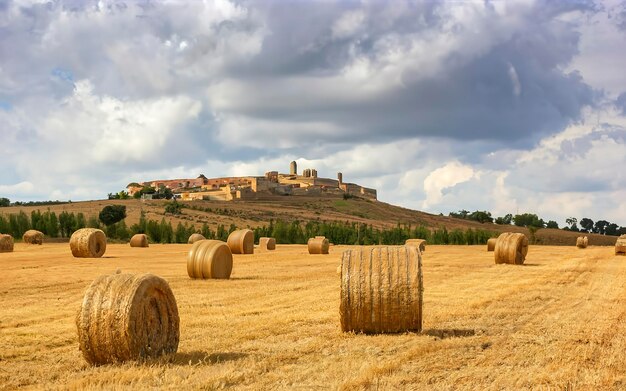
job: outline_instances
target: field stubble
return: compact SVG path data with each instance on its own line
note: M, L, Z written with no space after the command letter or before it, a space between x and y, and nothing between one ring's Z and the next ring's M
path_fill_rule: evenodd
M148 248L131 248L126 245L108 245L106 254L100 259L73 259L67 244L17 245L13 253L0 254L0 303L0 389L29 388L162 388L313 389L521 389L530 388L617 389L626 387L626 310L626 259L614 256L612 247L590 247L582 251L573 247L531 246L524 266L496 265L484 246L429 246L424 256L424 332L375 336L341 333L339 321L339 278L336 272L344 246L331 246L330 255L309 255L304 245L277 245L277 251L235 256L231 280L192 280L187 277L185 256L191 245L152 245ZM74 319L86 287L100 274L113 273L119 268L125 273L149 272L167 279L177 299L181 322L179 352L173 357L150 362L90 367L79 353Z

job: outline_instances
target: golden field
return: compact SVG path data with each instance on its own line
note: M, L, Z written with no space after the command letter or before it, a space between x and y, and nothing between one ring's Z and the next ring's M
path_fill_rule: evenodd
M570 246L531 246L524 266L496 265L486 246L427 246L423 257L424 311L423 334L361 335L341 332L339 320L339 277L336 272L342 251L350 246L332 246L329 255L309 255L303 245L278 245L276 251L234 256L234 269L230 280L191 280L186 273L186 254L191 245L152 245L148 248L134 248L119 244L109 244L103 259L74 259L67 243L32 246L16 243L14 253L0 253L0 389L32 388L113 389L334 389L437 390L460 389L625 389L626 379L626 257L615 257L613 247L592 246L583 250ZM149 362L89 367L79 352L74 319L86 287L100 274L113 273L118 269L126 273L150 272L167 279L177 299L181 322L179 350L173 358Z

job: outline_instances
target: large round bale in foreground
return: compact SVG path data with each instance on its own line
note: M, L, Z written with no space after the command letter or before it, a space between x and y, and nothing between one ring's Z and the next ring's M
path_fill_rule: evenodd
M203 235L196 233L193 234L192 233L188 239L188 244L193 244L198 241L202 240L206 240L206 239Z
M187 270L189 277L203 279L228 279L231 275L233 264L233 259L231 251L228 245L222 241L214 240L205 240L194 243L187 256Z
M254 232L248 229L243 229L234 231L229 235L227 240L227 244L233 254L254 254Z
M617 240L615 246L615 255L626 255L626 235L621 235Z
M489 252L494 251L497 240L497 238L489 238L487 242L487 251Z
M70 239L70 247L74 257L85 258L99 258L105 253L106 247L106 236L102 230L91 228L85 228L77 230L73 233Z
M425 252L425 250L426 240L422 239L408 239L405 241L405 245L410 246L416 246L421 252Z
M158 276L147 274L114 274L100 276L87 288L76 321L78 333L79 347L86 361L91 364L103 364L158 357L164 354L176 353L179 342L179 316L175 298L167 282Z
M4 234L0 234L0 252L13 252L14 248L14 241L12 236L10 235Z
M130 247L149 247L149 244L147 235L143 234L136 234L131 237L130 242Z
M23 242L29 244L36 244L41 245L43 244L44 234L41 232L37 230L27 230L23 235Z
M275 238L269 237L261 237L259 240L259 248L262 250L275 250L276 246L276 242Z
M528 240L524 234L518 233L512 233L502 233L497 239L494 251L495 263L498 264L523 264L528 251Z
M307 245L309 254L329 254L329 240L324 237L317 237L315 238L309 238Z
M576 241L576 246L579 248L586 248L588 245L588 239L585 235L584 237L578 237Z
M344 251L342 256L341 269L340 319L342 331L349 331L369 333L393 333L409 331L420 332L422 325L422 313L423 287L421 261L421 254L416 246L368 246Z

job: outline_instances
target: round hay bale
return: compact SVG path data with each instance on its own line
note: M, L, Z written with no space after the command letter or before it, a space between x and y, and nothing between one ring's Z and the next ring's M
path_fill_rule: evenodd
M416 246L421 252L425 252L425 250L426 240L422 239L408 239L405 241L405 245L410 246Z
M177 352L179 340L179 316L175 298L167 282L160 277L150 274L113 274L101 276L94 280L85 292L81 307L76 318L76 323L80 350L88 363L95 365L150 358Z
M576 247L581 248L581 249L586 248L588 244L588 240L586 236L584 237L580 236L582 237L577 237L576 243Z
M497 238L489 238L487 242L487 251L489 252L494 251L497 240Z
M495 263L500 264L504 263L511 264L523 264L528 251L528 240L524 234L518 233L509 233L502 233L497 239L494 251Z
M189 277L203 279L228 279L231 275L233 264L232 252L227 244L221 241L215 240L205 240L194 243L187 256L187 270Z
M143 234L135 234L130 240L130 247L149 247L149 244L147 235Z
M233 254L254 254L254 234L252 230L246 229L233 231L230 235L227 240L227 244Z
M78 230L73 233L70 239L70 247L74 257L85 258L99 258L105 253L106 247L106 236L102 230L91 228L84 228Z
M29 244L36 244L41 245L43 244L44 234L41 232L37 230L27 230L23 235L23 242Z
M275 238L269 237L261 237L259 240L259 248L262 250L275 250L276 246L276 242Z
M615 246L615 255L626 255L626 235L621 235L617 240Z
M409 331L420 332L422 327L422 312L423 290L421 254L416 246L368 246L345 251L342 256L341 267L341 282L340 315L342 332L350 331L368 333L395 333Z
M315 238L310 238L307 243L308 249L309 254L329 254L329 242L327 238L321 237L317 237Z
M188 244L193 244L198 241L202 240L206 240L206 239L203 235L196 233L193 234L192 233L188 239Z
M14 241L12 236L10 235L4 234L0 234L0 252L13 252L14 248Z

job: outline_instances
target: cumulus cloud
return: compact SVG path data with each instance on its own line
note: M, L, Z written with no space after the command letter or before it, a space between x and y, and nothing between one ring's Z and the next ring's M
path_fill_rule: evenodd
M624 178L614 169L623 165L626 94L623 4L615 0L565 2L518 1L496 2L309 2L208 0L185 3L107 0L96 2L20 2L0 1L0 152L6 165L0 178L0 192L13 199L98 198L133 181L170 177L262 174L268 170L286 171L290 159L332 178L340 170L347 180L378 188L381 200L437 212L476 208L503 214L529 210L560 218L571 210L558 204L574 205L590 215L623 216L617 206L623 196Z

